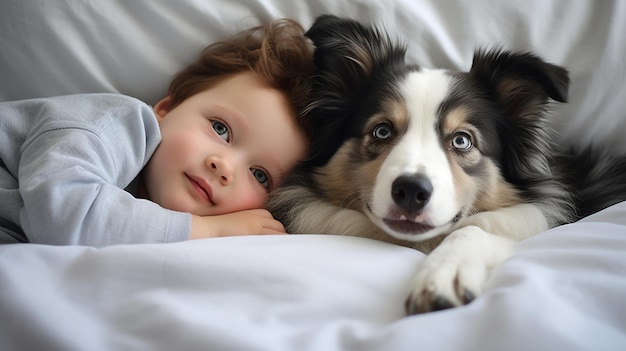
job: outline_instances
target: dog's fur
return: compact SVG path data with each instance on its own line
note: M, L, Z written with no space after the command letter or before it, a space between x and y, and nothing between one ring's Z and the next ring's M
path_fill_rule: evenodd
M347 19L327 15L319 17L306 34L314 42L317 71L314 101L307 114L313 125L313 153L270 198L269 207L275 217L283 222L290 233L329 233L367 237L413 247L429 254L421 265L406 303L407 313L418 313L466 304L479 294L491 268L510 256L513 244L554 226L573 221L626 198L626 161L591 148L578 152L564 152L554 144L547 118L551 102L566 102L569 83L568 73L564 68L547 63L531 53L515 53L497 49L476 51L470 72L429 69L405 64L405 47L379 29Z

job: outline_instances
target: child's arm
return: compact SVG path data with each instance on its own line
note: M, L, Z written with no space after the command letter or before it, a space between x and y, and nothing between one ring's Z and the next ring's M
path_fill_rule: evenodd
M19 190L23 203L20 213L20 224L29 241L42 244L105 246L115 244L183 241L189 237L191 222L191 214L167 210L150 201L135 198L124 189L139 173L159 142L158 125L150 107L135 100L117 95L91 95L62 97L18 103L14 110L23 112L16 117L34 121L22 143L18 170Z
M193 215L192 218L191 233L189 239L197 239L214 237L257 234L285 234L285 228L279 221L275 220L267 210L260 209L241 211L228 214L202 217Z

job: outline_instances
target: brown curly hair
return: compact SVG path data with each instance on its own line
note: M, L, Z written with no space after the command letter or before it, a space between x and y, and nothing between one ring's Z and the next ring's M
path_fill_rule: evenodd
M249 71L256 73L267 86L284 93L305 135L310 135L302 114L308 102L311 90L310 81L314 70L312 45L304 35L305 31L299 23L290 19L278 19L264 25L260 25L239 33L227 40L214 43L205 48L198 59L177 74L169 85L168 94L171 98L171 109L186 99L209 88L224 76Z

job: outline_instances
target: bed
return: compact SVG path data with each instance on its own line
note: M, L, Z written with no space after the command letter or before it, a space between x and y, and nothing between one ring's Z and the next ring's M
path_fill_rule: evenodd
M250 236L164 244L119 245L100 249L26 244L0 246L0 350L359 350L626 350L626 203L620 203L580 221L552 229L517 244L514 256L493 271L483 295L465 307L407 317L402 308L412 277L424 255L408 248L360 238L323 235ZM296 18L307 28L319 14L329 13L381 24L408 44L408 61L430 67L469 69L474 48L491 46L534 51L549 61L569 68L573 80L569 104L556 108L553 122L562 142L570 144L592 142L611 143L617 151L626 152L626 20L626 1L462 0L319 0L314 2L271 0L54 0L4 0L0 6L0 101L88 92L115 92L132 95L152 104L160 99L173 73L190 61L206 45L264 20L282 17Z

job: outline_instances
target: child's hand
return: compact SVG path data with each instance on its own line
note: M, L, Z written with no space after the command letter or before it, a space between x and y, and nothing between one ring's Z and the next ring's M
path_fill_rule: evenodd
M269 211L262 209L255 209L242 211L221 215L209 216L203 217L194 215L192 218L192 227L189 239L196 239L214 237L262 234L286 234L284 226L278 221L273 218Z

